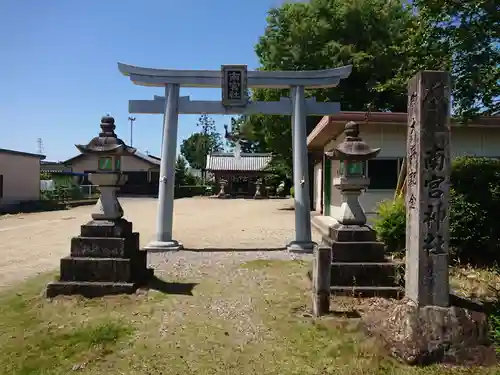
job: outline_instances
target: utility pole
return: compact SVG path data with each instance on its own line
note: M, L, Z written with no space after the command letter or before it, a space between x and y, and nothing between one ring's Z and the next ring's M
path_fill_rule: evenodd
M133 124L136 120L136 118L132 116L129 116L128 119L130 122L130 146L133 146Z
M39 154L43 154L44 151L43 142L42 138L37 138L37 153Z

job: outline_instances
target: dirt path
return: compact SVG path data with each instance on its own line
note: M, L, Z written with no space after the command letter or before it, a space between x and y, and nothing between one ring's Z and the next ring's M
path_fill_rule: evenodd
M234 249L257 248L266 249L284 247L294 236L294 218L293 211L283 210L291 205L292 201L282 200L218 200L203 198L177 199L175 203L174 237L179 240L189 249L211 248ZM69 254L69 246L70 238L78 234L80 225L89 220L92 207L78 207L71 210L17 215L0 216L0 288L4 287L39 273L57 269L60 258ZM148 198L126 198L121 201L127 218L133 222L135 230L141 233L141 247L154 237L157 200ZM229 253L210 256L189 252L184 252L171 256L176 264L189 264L192 271L197 260L204 261L228 259L234 256ZM151 257L150 261L158 266L166 259L167 255L159 254ZM314 239L318 240L318 235L313 233ZM253 257L258 257L257 252Z

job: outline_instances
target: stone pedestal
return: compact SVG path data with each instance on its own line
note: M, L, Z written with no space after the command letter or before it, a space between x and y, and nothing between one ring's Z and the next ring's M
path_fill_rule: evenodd
M397 298L402 297L403 293L402 285L404 281L404 263L387 260L384 255L384 244L376 240L375 232L367 226L335 224L331 227L329 236L322 240L331 247L332 256L331 271L331 294L336 295L352 295L364 297L378 296L393 297Z
M364 313L363 320L368 333L381 339L391 354L405 363L415 365L424 365L439 362L470 365L474 364L485 365L493 365L496 361L496 355L488 339L488 332L489 328L486 313L470 310L456 306L446 307L431 306L419 307L408 298L398 302L383 300L374 301L369 309Z
M220 181L220 190L217 196L219 198L224 199L230 197L228 196L230 195L226 194L225 189L227 183L224 181Z
M257 182L256 185L256 190L254 195L254 199L260 199L265 198L262 196L261 189L262 183Z
M81 226L81 235L71 239L71 249L70 256L60 259L60 277L58 281L52 282L47 285L46 296L50 298L60 295L82 295L86 297L96 297L113 294L134 293L138 287L145 285L153 274L153 270L147 268L147 252L139 250L139 233L132 232L132 223L124 219L115 220L95 220Z

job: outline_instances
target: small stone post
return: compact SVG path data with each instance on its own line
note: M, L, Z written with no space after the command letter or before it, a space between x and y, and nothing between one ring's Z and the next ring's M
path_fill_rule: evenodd
M322 243L319 245L315 244L313 252L314 251L312 281L312 300L313 316L316 317L329 313L330 301L331 266L332 260L332 254L331 247L326 244Z
M449 241L449 193L451 168L450 160L450 77L448 72L430 71L419 72L409 83L408 90L407 178L406 203L407 210L406 249L406 280L405 284L406 296L419 306L431 305L445 307L449 305L448 251Z

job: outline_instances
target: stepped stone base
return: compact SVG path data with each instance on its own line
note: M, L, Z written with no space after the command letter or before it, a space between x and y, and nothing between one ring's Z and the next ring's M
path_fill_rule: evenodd
M323 243L330 246L332 254L330 291L331 295L365 297L372 297L376 296L394 298L403 298L404 292L402 286L404 282L404 263L389 261L385 256L383 243L376 241L376 233L368 226L344 225L338 223L330 227L329 235L323 237Z
M132 294L136 292L140 285L132 283L104 282L88 282L57 281L47 284L46 297L51 298L61 295L80 295L89 298L101 297L107 295L128 294Z
M60 268L60 280L47 284L46 296L51 298L61 294L66 295L78 294L87 297L96 297L110 294L133 293L141 286L145 285L153 275L153 271L147 268L147 253L139 249L139 234L132 232L132 224L126 220L121 219L116 221L103 221L95 220L81 226L81 236L72 238L70 256L61 259Z

